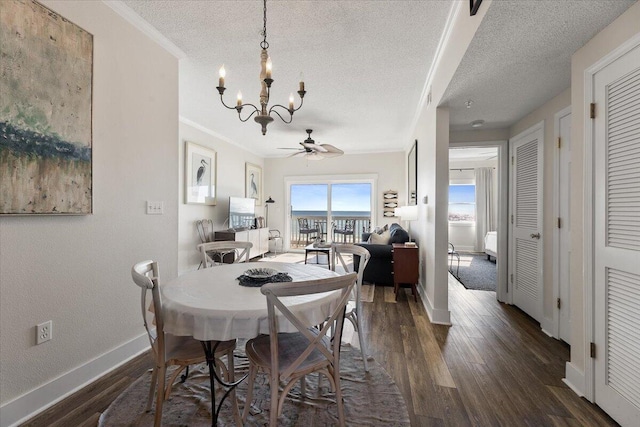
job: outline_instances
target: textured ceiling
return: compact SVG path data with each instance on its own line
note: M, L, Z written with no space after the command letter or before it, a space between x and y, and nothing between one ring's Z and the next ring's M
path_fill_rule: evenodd
M265 156L282 156L291 154L276 147L299 147L298 143L306 138L305 129L312 128L315 142L332 144L348 153L404 150L410 143L410 129L436 48L452 5L451 1L294 1L268 1L267 34L273 66L272 103L288 105L289 94L293 92L296 99L300 72L304 73L307 93L303 108L295 113L292 125L285 125L278 119L269 125L267 135L262 137L259 125L252 120L241 124L236 113L222 107L216 90L219 67L224 64L227 72L225 101L234 106L237 92L241 90L245 102L258 103L260 66L259 61L263 9L261 1L124 1L128 6L184 52L187 57L180 62L180 115L258 154Z
M508 127L570 86L571 55L618 16L633 4L636 0L591 1L579 0L516 1L494 0L445 94L442 105L449 105L452 130L472 130L470 123L475 120L485 120L485 129ZM473 101L470 109L465 106L468 99Z
M454 3L450 0L411 1L367 0L323 1L269 0L267 22L269 49L273 64L272 102L287 105L289 94L297 90L300 73L304 73L307 93L303 108L295 113L292 125L285 125L276 118L263 137L256 122L240 123L236 113L222 107L216 90L219 68L223 63L227 71L225 101L234 106L236 93L241 89L245 102L257 103L259 91L259 60L262 23L262 2L258 0L234 1L156 1L124 0L125 4L186 54L180 62L180 116L262 156L285 156L291 153L277 147L294 147L306 137L305 128L312 128L315 142L331 144L349 153L405 150L410 144L410 129L429 70L448 15ZM570 55L630 6L636 0L549 0L527 1L494 0L444 97L443 104L450 106L452 130L471 130L469 122L479 119L485 120L484 128L506 128L570 86ZM468 99L474 100L470 108L465 108Z

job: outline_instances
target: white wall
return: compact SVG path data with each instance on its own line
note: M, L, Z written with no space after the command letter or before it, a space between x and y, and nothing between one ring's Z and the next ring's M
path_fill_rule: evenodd
M228 206L229 196L240 197L245 197L245 162L249 162L263 167L263 175L267 176L267 172L263 166L263 159L236 145L231 144L217 137L204 128L181 122L180 127L179 150L179 222L178 253L178 274L197 269L200 261L196 246L200 241L195 225L195 221L201 219L213 219L215 230L227 229ZM217 154L217 204L212 206L184 203L184 168L185 140L214 150ZM261 217L264 213L264 204L256 207L256 215ZM238 121L238 126L251 126L243 123ZM268 198L268 194L264 192L264 199Z
M178 175L178 61L122 19L101 2L43 1L44 4L94 35L93 114L93 192L94 214L86 216L21 216L0 218L0 402L0 424L8 425L103 372L99 357L144 334L139 307L139 290L131 280L130 269L135 262L147 259L158 259L164 280L175 277L177 269ZM46 320L53 320L53 339L41 345L35 346L35 325ZM145 216L145 200L164 201L164 215ZM60 376L70 381L57 381L53 387L41 387ZM90 368L85 371L81 367L88 363Z
M457 12L450 20L446 29L448 38L444 40L434 70L427 79L423 96L424 102L430 93L431 103L422 105L411 137L418 140L418 202L420 219L412 229L417 231L417 239L420 243L421 268L420 273L420 287L426 309L432 322L448 324L450 320L448 305L447 271L448 221L448 159L449 137L449 114L447 108L438 108L444 94L477 30L492 2L484 0L476 16L469 16L467 3L458 1L455 5ZM424 196L428 196L428 204L421 203Z
M376 209L375 225L382 225L394 222L399 222L397 218L383 218L382 213L382 193L386 190L399 190L400 205L406 204L407 173L406 168L406 152L389 152L385 153L359 154L348 155L316 161L309 161L301 157L291 158L265 158L265 198L272 197L276 202L269 207L269 229L279 229L284 235L285 225L285 216L289 211L285 205L286 197L285 178L296 176L324 176L331 178L335 176L373 174L377 175L377 191L373 202Z
M636 34L640 31L640 2L635 4L599 33L572 56L572 69L571 73L572 83L571 91L572 119L572 155L571 182L580 183L584 178L584 159L585 121L589 120L586 112L588 101L584 99L584 76L585 70ZM584 229L584 205L583 188L579 188L571 193L570 207L572 228L571 245L572 250L570 271L571 281L571 366L582 373L585 368L585 356L584 291L585 282L584 271L590 265L584 265L583 259L584 253L584 234L590 231ZM582 384L572 384L582 390Z
M554 284L553 275L553 235L556 222L553 210L553 185L555 177L554 164L555 157L558 153L554 127L554 115L571 104L571 89L569 88L517 122L510 130L510 139L539 122L544 121L543 172L543 216L542 220L543 226L542 232L543 258L543 290L544 294L543 307L543 314L547 324L553 324L554 296L553 288Z

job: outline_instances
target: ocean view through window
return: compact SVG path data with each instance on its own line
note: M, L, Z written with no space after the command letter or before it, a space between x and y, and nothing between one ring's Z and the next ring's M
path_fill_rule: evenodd
M450 222L475 222L475 184L467 184L461 185L453 184L449 186L449 212L448 217Z
M317 236L320 240L329 241L334 241L334 230L343 228L347 219L355 219L354 241L358 241L363 231L368 231L371 223L372 187L371 183L343 183L317 184L291 184L290 189L291 211L291 247L302 247ZM298 218L306 218L312 228L317 228L317 233L300 235L298 228Z

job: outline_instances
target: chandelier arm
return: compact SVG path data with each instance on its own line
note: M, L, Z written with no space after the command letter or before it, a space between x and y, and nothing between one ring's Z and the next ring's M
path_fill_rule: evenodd
M241 122L245 122L250 119L253 115L259 112L259 110L252 104L243 104L244 107L245 105L253 107L255 109L244 119L242 119L241 114L241 110L238 110L238 115Z
M277 105L272 106L269 111L269 115L271 115L271 112L275 113L283 122L288 124L292 122L293 115L291 114L290 110L285 107L281 105L275 104ZM276 110L274 110L274 107L280 107L289 112L289 119L287 120Z

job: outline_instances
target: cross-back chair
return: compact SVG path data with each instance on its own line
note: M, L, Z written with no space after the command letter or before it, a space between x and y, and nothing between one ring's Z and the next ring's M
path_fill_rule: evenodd
M351 236L352 242L355 240L354 235L356 219L344 219L344 223L342 228L334 228L334 234L342 235L342 239L343 243L346 243L347 236Z
M364 271L371 257L370 252L365 248L360 246L349 244L332 244L333 259L332 268L334 271L339 261L346 273L354 272L356 263L358 261L357 276L357 282L350 302L344 317L351 322L358 335L365 371L368 372L367 355L367 351L361 322L362 314L362 284ZM348 264L344 259L344 255L351 255L353 260L350 269Z
M271 396L270 397L270 426L276 426L285 398L296 382L311 373L318 372L327 377L335 393L339 423L343 427L345 423L339 370L340 344L345 308L357 279L356 273L352 273L342 276L299 282L271 283L262 286L261 291L266 297L269 323L269 335L263 335L248 341L246 345L246 353L250 363L247 397L243 415L245 421L251 402L255 378L258 370L268 372ZM339 292L338 303L321 326L311 325L304 319L304 313L293 313L287 308L286 297L323 293L333 291ZM279 333L278 322L289 322L295 326L297 333Z
M215 242L200 243L197 247L201 254L201 261L204 268L206 268L218 265L228 260L231 261L231 257L233 256L233 263L244 262L248 262L250 258L250 250L254 244L250 242L230 241L219 241Z
M318 227L314 224L307 218L298 218L298 245L300 247L301 235L306 235L306 244L309 244L309 239L312 234L318 237Z
M169 397L173 385L179 374L186 369L186 373L182 377L182 383L186 380L188 373L188 367L205 361L204 351L200 341L190 337L175 336L164 332L164 323L161 298L159 288L159 270L157 262L149 260L137 263L131 268L132 279L141 289L141 307L144 324L151 346L151 353L154 359L154 363L147 405L145 409L147 413L151 408L155 392L156 396L156 410L154 422L154 426L159 427L161 423L163 402ZM226 355L228 368L220 360L217 364L226 378L232 382L234 370L233 354L236 344L235 340L221 342L218 346L215 355L216 359ZM167 382L165 381L167 367L178 366Z

